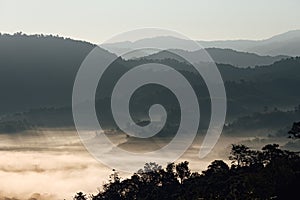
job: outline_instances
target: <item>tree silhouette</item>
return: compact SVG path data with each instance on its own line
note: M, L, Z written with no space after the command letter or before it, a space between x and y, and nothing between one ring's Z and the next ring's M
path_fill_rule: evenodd
M295 138L299 139L300 137L300 122L294 122L292 128L288 133L288 134L292 135L293 138Z
M156 163L146 163L144 168L135 173L129 178L122 180L114 169L109 182L103 185L103 189L96 196L92 196L92 200L103 200L101 199L116 200L140 199L144 200L165 199L244 199L248 200L257 199L293 199L298 193L298 187L300 184L300 158L298 153L280 149L278 144L269 144L264 146L261 151L257 150L253 150L246 146L240 145L232 145L230 158L233 163L230 168L223 160L216 160L211 163L205 171L200 174L196 172L191 173L187 161L176 164L170 162L164 169ZM77 193L74 200L84 200L85 196L81 193Z
M218 174L225 174L229 172L229 168L227 164L224 161L220 160L216 160L214 161L209 165L207 170L202 172L204 173L203 174L207 176L210 176Z
M237 166L238 167L246 166L250 164L251 162L251 157L249 151L249 147L246 146L242 144L237 145L233 144L232 147L231 152L229 158L231 161L232 159L232 164Z
M279 150L279 145L277 144L268 144L266 145L262 148L264 156L266 162L270 162L273 161L278 158L282 157L284 154L284 153L280 148Z
M78 192L74 197L73 199L76 200L87 200L87 199L86 195L81 192Z
M189 178L191 174L191 173L188 166L189 164L189 162L185 161L183 162L182 162L176 165L176 173L180 180L181 184L182 184L184 180Z

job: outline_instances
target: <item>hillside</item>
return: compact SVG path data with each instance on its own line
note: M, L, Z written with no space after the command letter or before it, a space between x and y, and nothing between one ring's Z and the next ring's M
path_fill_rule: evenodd
M269 65L273 63L282 59L287 58L287 56L261 56L253 53L249 53L237 51L230 49L211 48L207 48L206 51L211 57L214 62L219 63L232 65L236 67L244 67L242 68L264 65ZM205 62L209 62L205 56L200 56L204 53L199 52L204 50L192 51L188 51L176 49L177 50L172 50L173 53L177 53L181 56L188 59L194 63ZM165 51L162 51L145 57L143 58L156 60L157 59L163 59L168 58L173 59L177 59L180 61L184 61L177 56L170 54Z
M263 40L240 40L218 41L198 41L201 45L207 48L211 47L224 48L229 48L241 51L251 52L256 53L262 55L269 55L274 56L278 55L299 56L300 54L300 30L294 30L279 34L274 36Z
M300 58L292 58L290 59L282 60L271 65L252 68L237 68L230 65L219 64L218 67L225 82L225 87L227 95L227 123L230 123L238 118L258 112L262 112L266 107L273 108L277 107L279 109L292 108L300 103L300 94L296 92L300 83ZM47 128L56 127L74 127L71 110L71 103L66 106L60 106L36 109L29 111L21 112L4 116L0 120L0 132L11 132L24 130L36 127L43 127ZM168 119L171 124L163 131L168 132L176 128L179 117L178 103L173 95L165 88L153 85L141 87L132 97L130 101L132 116L137 122L141 120L147 121L149 119L148 112L149 106L158 103L162 104L166 109L167 113L172 113ZM131 60L127 61L118 59L105 74L105 78L100 81L96 95L96 112L102 114L98 116L102 126L109 129L115 127L110 108L110 96L114 85L123 73L138 65L149 62L153 62L153 60ZM210 116L210 101L206 86L199 76L190 69L192 67L184 63L169 59L159 60L159 62L176 68L190 81L198 97L201 110L201 120L200 129L206 129ZM276 119L280 120L282 116L287 119L292 119L297 122L297 115L287 113L284 115L275 115ZM266 120L273 120L273 115L266 115ZM71 91L69 96L64 93L64 98L71 98ZM277 124L282 128L283 121ZM238 130L239 126L231 126ZM260 123L267 125L263 121ZM262 129L262 127L257 128Z
M0 87L1 91L0 106L0 132L13 132L35 127L73 127L71 108L71 98L74 79L77 71L84 58L95 46L89 43L51 36L29 36L19 34L15 35L0 35ZM269 65L246 68L235 67L229 64L217 64L225 85L227 96L227 122L231 122L239 117L262 111L267 106L281 109L292 108L300 103L300 95L297 91L300 84L300 57L284 59ZM145 57L141 59L128 60L116 59L105 73L98 86L96 94L96 107L97 113L106 113L101 115L102 125L108 128L115 127L110 110L110 97L116 81L125 73L132 68L142 64L156 62L170 66L181 72L190 82L198 97L202 115L200 127L205 128L210 118L210 100L206 85L201 78L189 64L164 54L161 58L155 60ZM148 121L148 107L159 102L164 105L168 113L172 113L172 117L168 119L174 126L169 127L165 131L174 130L179 119L178 103L172 93L165 88L153 85L141 87L133 96L131 104L134 119L138 121ZM115 55L100 49L104 57L117 58ZM200 65L210 65L210 63L196 63ZM228 57L229 62L233 57ZM216 48L210 51L218 51ZM245 56L256 56L251 54Z
M66 38L51 36L36 35L28 36L20 33L13 35L0 35L0 89L1 93L0 106L0 114L8 112L19 111L44 106L54 106L69 105L71 102L71 97L73 85L77 71L85 57L96 45L82 41L78 41ZM104 55L110 56L114 55L102 49Z
M281 55L292 56L300 56L300 30L294 30L279 34L266 39L260 40L227 40L205 41L197 40L198 44L205 48L211 48L232 49L238 51L253 53L266 56L277 56ZM147 38L131 42L132 41L127 41L108 44L104 44L102 47L106 49L119 55L123 52L144 47L155 47L159 49L180 49L190 51L195 51L195 44L192 42L182 38L178 38L171 36L163 36L161 37Z

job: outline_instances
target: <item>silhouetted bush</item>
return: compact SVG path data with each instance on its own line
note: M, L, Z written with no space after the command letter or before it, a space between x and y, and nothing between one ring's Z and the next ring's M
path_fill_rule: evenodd
M261 151L253 150L244 145L232 145L230 159L232 162L231 168L223 160L216 160L211 163L206 170L201 173L195 172L191 173L187 161L176 164L170 162L164 170L160 165L153 163L146 163L144 168L135 173L129 178L122 180L114 169L109 182L103 185L103 189L96 195L91 196L91 200L99 200L106 199L113 200L142 199L146 200L155 199L294 199L298 194L297 188L300 184L300 158L298 153L280 149L278 144L269 144L263 147ZM74 199L86 198L82 193L77 193Z

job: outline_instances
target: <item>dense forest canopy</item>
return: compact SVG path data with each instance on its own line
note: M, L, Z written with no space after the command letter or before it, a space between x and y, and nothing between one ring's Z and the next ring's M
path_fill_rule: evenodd
M298 193L297 189L300 183L300 159L299 152L293 152L280 149L278 144L267 144L260 150L254 150L242 144L232 145L229 158L231 161L231 166L221 160L216 160L211 163L206 170L201 173L197 172L192 172L189 168L189 162L169 163L165 168L155 163L146 163L144 168L135 173L129 178L122 179L119 175L117 171L113 170L113 174L110 177L109 182L103 185L103 189L97 194L88 196L81 192L79 192L75 195L74 200L84 200L88 199L97 200L105 199L110 200L141 199L145 199L149 200L154 199L246 199L297 199Z
M85 57L96 45L88 43L55 36L36 35L30 36L20 33L13 35L4 34L0 36L0 87L2 95L0 101L0 112L2 116L0 120L0 132L14 132L31 129L35 127L74 127L71 110L71 99L73 84L77 71ZM221 63L217 64L225 84L227 99L227 116L228 130L233 133L247 128L247 124L255 123L253 116L261 119L261 124L277 129L282 129L289 125L288 121L298 121L298 112L289 112L300 103L300 93L296 92L300 83L300 58L295 58L285 58L270 65L262 66L257 66L253 68L241 68ZM110 66L104 78L100 81L96 95L96 106L97 112L106 113L108 117L102 120L105 127L114 127L109 112L110 95L115 83L122 74L134 67L141 64L155 62L170 66L181 72L190 82L197 94L202 115L201 129L206 129L210 115L210 101L206 85L195 72L190 64L169 57L164 54L167 58L157 59L147 57L138 59L126 60L119 58ZM132 98L133 116L147 120L147 107L154 103L160 103L164 105L173 118L168 119L175 125L178 112L178 105L170 93L162 87L146 86L136 92ZM101 50L105 58L118 57L105 50Z

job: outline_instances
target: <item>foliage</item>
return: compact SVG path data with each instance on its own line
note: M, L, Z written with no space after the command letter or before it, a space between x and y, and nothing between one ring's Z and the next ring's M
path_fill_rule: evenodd
M288 132L291 136L292 134L292 137L296 138L300 138L300 122L294 122L293 125L292 129ZM299 109L300 111L300 108L298 108Z
M176 164L170 162L164 169L156 163L146 163L144 168L135 173L129 178L122 180L114 169L108 183L104 184L103 189L96 195L91 197L92 200L112 199L114 200L137 199L236 199L293 199L297 194L297 188L300 183L300 157L298 153L280 149L278 144L269 144L263 147L261 151L253 150L244 145L232 145L230 159L232 163L231 168L223 160L216 160L211 163L206 170L200 174L196 172L191 173L187 161Z
M74 196L73 200L87 200L87 199L86 195L81 192L79 192Z

